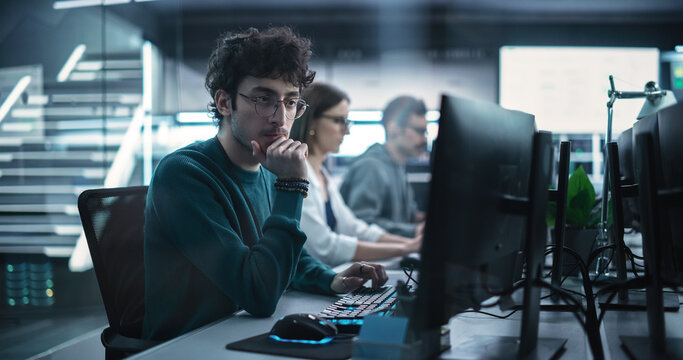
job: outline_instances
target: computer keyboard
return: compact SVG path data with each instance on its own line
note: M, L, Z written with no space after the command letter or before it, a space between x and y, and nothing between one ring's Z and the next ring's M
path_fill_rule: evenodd
M368 287L362 287L349 294L346 295L330 305L317 315L336 325L340 333L358 333L363 322L363 317L372 314L384 316L390 315L396 305L397 295L396 290L394 286L383 286L374 290Z

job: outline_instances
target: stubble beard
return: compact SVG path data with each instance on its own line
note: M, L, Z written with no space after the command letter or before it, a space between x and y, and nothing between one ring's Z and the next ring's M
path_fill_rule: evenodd
M233 117L234 118L230 119L230 124L232 136L237 142L239 144L246 150L249 152L253 151L252 150L251 142L244 139L238 126L236 125L237 123L236 119Z

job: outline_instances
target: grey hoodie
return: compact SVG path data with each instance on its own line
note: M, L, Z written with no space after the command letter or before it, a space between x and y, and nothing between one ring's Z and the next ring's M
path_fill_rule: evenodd
M354 161L345 175L340 191L345 201L357 217L367 222L376 224L390 233L413 238L416 226L412 221L417 209L413 191L406 178L405 167L395 163L384 145L377 143L370 147Z

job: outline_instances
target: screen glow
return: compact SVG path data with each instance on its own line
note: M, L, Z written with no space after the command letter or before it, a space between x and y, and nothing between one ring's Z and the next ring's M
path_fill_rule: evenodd
M610 87L608 75L614 75L616 91L642 91L647 81L659 81L659 50L654 48L582 47L529 47L505 46L500 49L500 105L506 108L524 111L535 115L538 129L562 133L602 133L606 131L607 115L606 104L608 100L607 93ZM619 100L614 106L613 133L617 134L633 125L645 99Z

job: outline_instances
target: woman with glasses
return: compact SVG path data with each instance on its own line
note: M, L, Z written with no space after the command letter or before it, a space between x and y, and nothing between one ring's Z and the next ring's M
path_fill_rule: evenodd
M356 217L344 202L336 186L330 184L328 172L322 167L327 154L338 152L345 135L349 133L348 115L350 99L343 91L331 85L316 83L303 91L302 96L309 108L294 124L290 133L290 138L308 144L308 174L310 185L308 196L304 201L301 227L308 237L304 247L312 254L332 267L350 261L380 260L403 255L420 250L422 237L407 238L391 234L376 225L370 225Z

